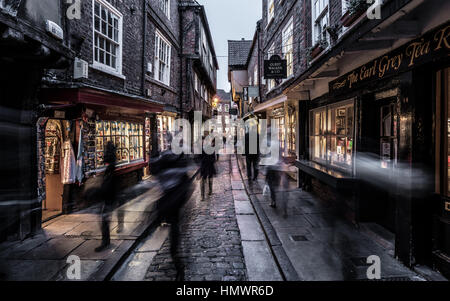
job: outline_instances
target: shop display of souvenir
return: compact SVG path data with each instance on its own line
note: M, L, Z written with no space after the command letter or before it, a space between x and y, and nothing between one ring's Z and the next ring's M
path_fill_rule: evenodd
M144 125L126 122L114 121L96 121L96 168L100 168L104 166L103 157L105 147L109 141L113 142L116 148L117 162L120 163L127 163L145 158L143 149L144 139Z
M59 174L60 156L60 145L59 138L57 137L46 137L45 140L45 170L47 174Z
M46 126L45 135L45 170L47 174L60 174L61 147L62 133L60 123L56 121L50 120Z

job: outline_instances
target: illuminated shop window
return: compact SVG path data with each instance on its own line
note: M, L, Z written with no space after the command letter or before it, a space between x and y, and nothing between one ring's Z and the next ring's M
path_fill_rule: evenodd
M354 120L354 107L353 102L345 102L330 106L317 109L310 112L310 152L312 161L325 165L348 171L351 171L353 164L353 150L354 140L353 136Z
M116 148L117 164L122 164L131 163L135 161L144 159L143 138L143 125L135 123L114 121L96 121L96 168L100 168L104 166L104 151L106 146L109 141L113 142Z

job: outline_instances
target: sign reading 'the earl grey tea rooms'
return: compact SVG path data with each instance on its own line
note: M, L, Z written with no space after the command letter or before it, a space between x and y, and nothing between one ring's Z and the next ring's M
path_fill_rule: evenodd
M280 56L276 55L272 55L269 60L265 60L264 63L264 78L267 79L283 79L287 78L287 60L282 60Z

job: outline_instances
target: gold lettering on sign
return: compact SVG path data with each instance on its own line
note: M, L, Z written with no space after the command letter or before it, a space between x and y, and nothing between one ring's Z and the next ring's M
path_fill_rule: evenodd
M353 88L352 87L353 84L358 82L358 75L354 72L348 75L349 87L349 88Z
M369 78L375 76L376 72L377 60L375 60L373 64L374 65L369 68L368 68L365 66L362 67L360 71L360 80L364 80Z
M333 85L333 89L340 89L344 87L346 85L347 81L346 79L341 82L338 82Z
M388 56L384 56L380 61L379 70L379 78L380 78L384 77L385 73L392 69L397 71L400 67L402 63L403 59L403 54L400 54L390 58Z
M445 28L441 30L435 34L434 41L438 41L438 46L433 50L436 51L442 48L442 45L443 43L448 50L450 48L450 44L448 40L448 39L450 36L450 25Z
M415 62L416 59L430 52L430 43L429 41L425 42L425 41L426 40L422 39L420 41L411 43L407 48L406 51L407 56L411 58L410 61L409 67L413 66Z

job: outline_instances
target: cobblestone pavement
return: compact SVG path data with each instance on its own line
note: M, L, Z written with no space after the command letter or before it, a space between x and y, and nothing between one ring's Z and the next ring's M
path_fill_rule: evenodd
M213 194L203 202L200 199L200 181L195 181L196 188L192 197L183 210L180 226L180 255L185 265L185 281L247 281L245 262L241 242L241 238L236 217L230 179L231 169L231 164L229 156L222 156L216 166L218 174L214 180L213 189ZM170 253L170 240L166 240L162 247L152 261L144 280L153 281L173 281L176 277L176 271Z

